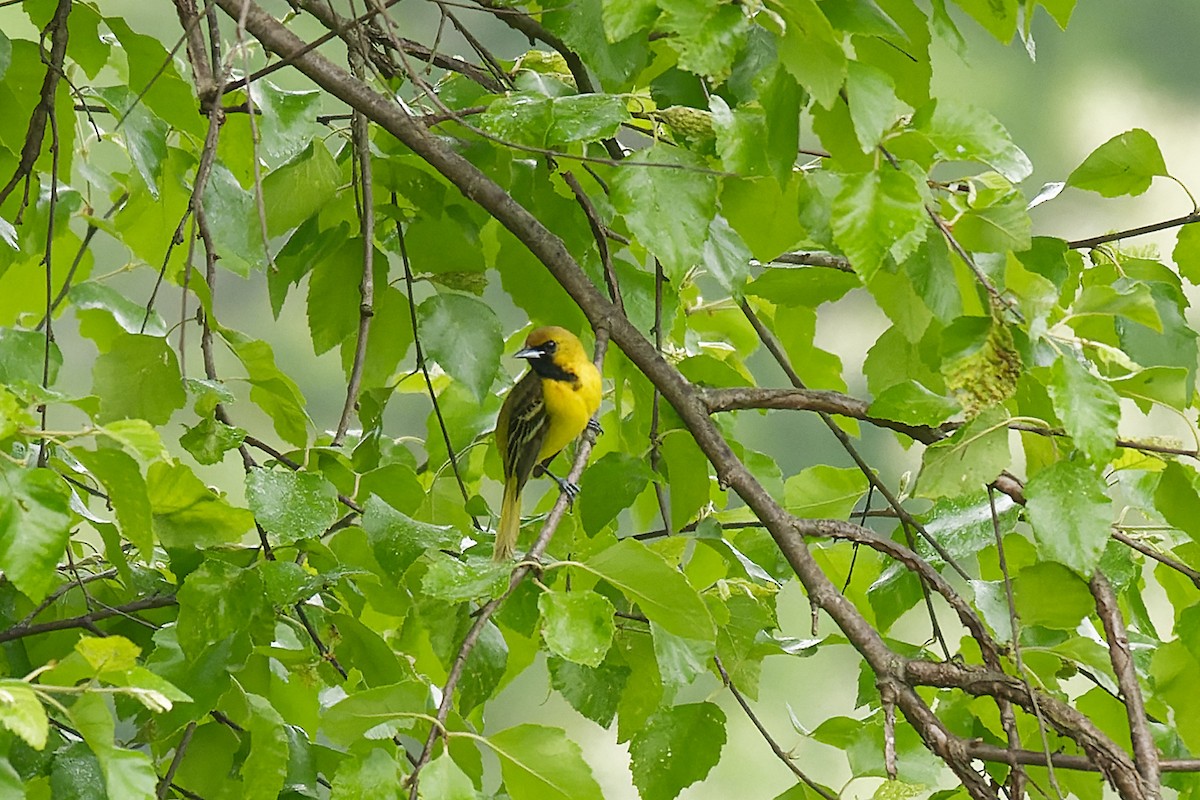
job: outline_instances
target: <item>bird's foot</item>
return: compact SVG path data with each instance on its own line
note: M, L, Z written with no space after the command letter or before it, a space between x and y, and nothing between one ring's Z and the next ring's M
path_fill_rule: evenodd
M586 427L598 435L603 433L604 431L597 418L594 417L589 419Z
M544 474L551 479L558 485L560 492L567 497L569 506L573 509L573 503L580 492L580 488L577 484L557 476L543 468Z

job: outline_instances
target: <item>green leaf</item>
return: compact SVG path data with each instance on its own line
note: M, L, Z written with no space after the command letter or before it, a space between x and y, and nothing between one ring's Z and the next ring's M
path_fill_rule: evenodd
M421 774L421 785L423 793L441 800L477 800L478 794L470 778L453 760L449 752L445 752L431 761ZM375 794L364 794L359 797L379 797Z
M337 518L337 489L320 474L279 469L273 470L254 468L246 474L246 499L258 523L281 544L290 544L302 539L316 538L323 534Z
M983 412L949 438L934 444L926 449L917 488L918 495L930 498L954 497L973 492L995 479L1010 463L1008 432L1003 408L992 408Z
M923 385L915 381L909 380L888 387L875 398L868 409L869 417L892 420L911 425L937 426L959 412L962 408L954 400L932 392Z
M1095 611L1095 602L1088 588L1087 581L1060 564L1046 562L1031 565L1020 570L1013 578L1014 601L1018 615L1023 625L1039 625L1062 630L1074 631L1082 620Z
M928 228L921 182L909 169L896 170L885 164L879 171L843 175L843 186L833 203L833 227L834 239L864 280L868 280L882 265L887 256L900 260L906 258L924 238Z
M552 687L563 695L574 709L587 718L606 728L611 724L616 714L623 690L633 671L627 667L613 662L611 656L598 667L593 668L562 659L551 657L547 661Z
M251 714L249 723L246 728L250 736L250 748L239 772L243 780L241 796L250 800L276 800L284 786L289 759L289 742L283 718L267 699L251 694L247 699Z
M894 125L904 108L896 97L895 88L891 78L882 70L855 60L848 63L846 92L850 116L856 137L863 152L870 153L880 144L886 131Z
M1009 44L1017 30L1019 0L953 0L956 3L1002 44Z
M664 699L673 699L677 693L694 683L697 678L709 671L716 649L714 640L697 640L676 636L665 630L652 620L650 626L654 655L663 688Z
M334 197L342 181L341 171L323 142L315 141L281 167L268 172L262 183L263 204L265 208L268 235L274 237L298 226L326 206Z
M951 162L969 160L987 165L1005 177L1011 183L1019 183L1032 173L1032 165L1027 155L1013 143L1007 131L988 111L946 97L931 102L916 113L911 123L914 128L921 131L937 149L940 160Z
M635 500L657 476L645 460L619 451L613 451L606 454L588 467L581 480L581 490L579 500L579 512L584 531L591 537L616 518L619 513L632 505Z
M490 598L498 596L507 584L512 568L510 564L493 562L489 557L467 555L463 561L440 552L432 555L432 563L422 579L422 590L430 596L448 602L461 602L483 597Z
M74 648L87 662L97 675L106 671L121 671L131 669L136 666L141 649L126 638L119 636L97 637L92 636L79 639Z
M88 280L72 287L68 296L80 323L80 333L94 341L101 351L108 351L113 341L119 339L121 331L131 334L144 334L155 337L165 337L168 329L158 311L153 311L147 316L145 306L136 303L106 284Z
M814 0L796 0L776 7L786 26L779 44L779 59L800 85L810 92L816 101L827 108L836 100L845 80L847 72L847 58L840 38Z
M64 481L50 469L24 469L13 466L6 461L0 463L0 568L8 580L33 602L39 602L58 581L55 568L68 543L72 518L68 505L70 494Z
M504 345L499 319L489 305L465 295L444 293L431 296L418 306L419 331L426 355L441 366L447 373L464 384L479 402L483 400L496 375Z
M114 132L117 138L123 142L132 162L141 175L146 186L154 197L160 196L157 187L162 175L162 165L167 155L167 135L170 129L169 125L148 109L128 86L96 87L95 94L121 122Z
M0 725L18 736L31 747L40 751L45 747L49 730L48 719L40 700L29 684L19 680L5 679L0 681Z
M691 0L659 0L658 5L662 12L657 26L673 35L667 38L668 45L679 54L678 64L681 69L711 78L719 84L728 76L734 58L745 42L750 26L747 16L737 3L698 3Z
M706 172L704 162L687 150L657 144L637 154L637 164L623 165L616 173L612 182L613 206L623 215L630 230L642 245L659 257L670 280L676 284L701 257L703 244L708 238L709 225L716 215L717 184L714 176Z
M816 465L805 468L795 475L789 477L785 483L784 505L791 513L804 518L820 519L818 518L846 519L868 488L867 480L860 470L855 468L837 468L827 465Z
M1195 470L1176 461L1168 461L1154 492L1154 505L1168 523L1184 532L1194 540L1200 541L1200 495L1197 491Z
M550 651L571 661L591 667L598 667L603 661L611 645L615 630L614 617L615 609L608 599L596 592L543 592L537 600L542 619L542 634Z
M493 734L487 738L487 742L499 759L505 788L512 800L599 800L604 796L578 746L569 738L564 730L531 724L523 724Z
M228 425L212 417L206 417L196 425L186 430L179 438L179 444L201 464L210 465L220 463L228 451L236 449L242 445L249 432L241 428Z
M145 754L120 748L114 743L115 721L102 695L97 693L84 693L68 710L72 726L80 732L88 746L98 759L105 779L105 787L109 798L117 797L138 800L154 798L157 780L153 765Z
M625 539L588 559L583 565L589 571L601 577L623 593L632 602L636 603L647 617L674 635L689 639L711 641L716 633L711 616L705 604L681 573L669 566L662 557L634 539Z
M752 255L738 233L732 229L724 217L717 215L710 226L708 238L704 242L701 255L702 263L726 291L736 298L740 298L744 287L749 277Z
M431 549L445 547L457 547L463 538L452 526L437 526L415 520L396 510L375 495L366 500L362 523L376 559L388 578L395 582L400 582L404 574L420 555Z
M764 109L756 107L739 107L732 110L723 98L714 94L709 101L718 153L726 170L742 176L769 176L774 172L763 144L769 134L768 121Z
M1175 246L1172 252L1172 257L1178 269L1180 275L1194 285L1200 285L1200 225L1190 224L1181 227L1178 232Z
M310 273L307 301L307 316L312 337L314 352L321 355L344 341L355 339L359 321L361 300L360 285L364 258L361 239L352 238L343 246L314 265ZM383 255L376 252L376 260L383 261Z
M40 332L0 328L0 384L15 386L26 384L30 386L40 385L43 377L43 362L46 345L46 335ZM58 371L62 364L62 355L57 345L50 343L50 361L49 384L54 384Z
M625 39L635 33L649 28L656 19L659 13L656 0L601 0L603 15L604 29L609 40L615 42Z
M131 419L114 421L97 429L97 433L106 436L119 444L128 452L146 461L165 460L170 458L157 429L144 419Z
M630 119L625 99L619 96L596 94L585 94L554 98L551 107L553 120L548 133L550 144L561 144L575 142L597 141L615 136L622 124Z
M1055 409L1067 432L1093 463L1106 464L1116 451L1117 426L1120 418L1119 399L1116 390L1095 376L1070 353L1064 353L1051 368L1050 382L1046 385L1054 402Z
M1102 476L1092 469L1072 462L1060 461L1035 474L1026 485L1027 508L1041 557L1066 565L1082 576L1088 577L1097 565L1111 534L1111 502L1106 494L1106 484Z
M200 548L230 543L238 540L254 526L253 514L248 510L233 507L207 487L190 469L183 465L158 462L149 467L146 480L153 517L154 533L167 548Z
M632 739L629 746L633 779L643 800L673 800L685 787L705 778L719 759L721 751L726 741L725 714L718 706L708 701L662 709L652 715Z
M109 800L104 788L104 779L99 761L83 741L77 741L58 749L55 753L50 775L50 797L70 797L76 800ZM27 797L21 785L21 790L13 799ZM8 800L10 795L3 795Z
M136 461L123 451L110 448L102 448L95 451L76 449L72 453L105 488L124 537L137 547L142 558L147 561L152 557L153 542L152 515L147 486Z
M389 685L359 691L339 701L321 715L321 730L335 745L348 746L363 738L387 739L400 730L411 731L418 721L417 717L429 710L429 692L427 686L415 680L408 680ZM383 726L377 731L371 731L378 726Z
M602 0L582 0L578 2L568 2L546 9L542 15L542 23L549 30L559 35L571 50L578 54L590 72L596 76L604 89L611 92L624 91L631 87L649 61L649 53L646 44L647 34L641 31L633 31L629 36L611 40L606 37L603 17Z
M272 349L266 342L253 339L237 331L221 328L219 331L244 367L252 387L250 394L250 399L272 418L276 433L285 441L298 447L304 446L307 440L308 418L305 411L306 403L295 382L277 367Z
M1163 324L1150 286L1142 282L1134 282L1119 288L1102 284L1095 284L1085 287L1070 308L1073 317L1081 317L1095 315L1124 317L1161 333L1163 329Z
M1181 367L1150 367L1121 378L1112 380L1110 384L1119 395L1137 401L1145 413L1149 413L1150 403L1159 403L1182 411L1188 405L1188 370Z
M179 646L187 657L195 658L209 645L219 643L228 638L242 635L262 617L267 616L269 611L261 578L256 570L242 569L222 561L206 560L186 578L177 593L179 612L177 622Z
M475 646L467 658L459 686L457 707L460 713L467 714L477 706L493 698L507 670L509 653L509 649L504 636L496 625L489 621L482 629Z
M358 800L362 798L375 798L400 800L400 788L404 779L399 765L393 756L380 747L372 747L364 753L353 754L343 759L339 765L332 783L330 800ZM449 757L444 755L429 764L421 775L422 793L438 798L454 796L439 794L435 788L427 784L430 779L429 771L440 761Z
M1097 192L1106 197L1114 197L1122 195L1140 195L1148 189L1155 176L1169 177L1162 154L1156 141L1146 130L1135 128L1112 138L1094 151L1068 176L1067 185L1086 190Z
M707 460L690 434L684 431L671 431L663 437L661 449L666 473L671 514L671 525L677 530L687 524L710 500L711 485Z
M123 419L143 419L155 425L163 425L168 422L173 412L185 405L186 397L176 355L163 338L133 334L122 336L114 341L111 349L97 358L93 368L93 389L100 399L100 412L96 419L102 423Z

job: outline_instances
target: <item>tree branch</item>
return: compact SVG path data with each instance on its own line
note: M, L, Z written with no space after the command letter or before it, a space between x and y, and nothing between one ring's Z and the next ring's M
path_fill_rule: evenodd
M175 595L152 595L118 606L104 606L84 615L34 624L18 624L0 632L0 643L11 641L47 632L77 628L95 630L95 622L115 616L125 616L136 612L169 606L178 604Z

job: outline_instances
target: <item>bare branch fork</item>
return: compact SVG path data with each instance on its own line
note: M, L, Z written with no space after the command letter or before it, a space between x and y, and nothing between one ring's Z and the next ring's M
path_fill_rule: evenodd
M278 56L294 59L295 66L318 85L379 124L426 161L521 240L579 305L597 331L608 330L615 345L653 382L674 408L724 484L732 488L761 520L816 606L824 610L866 661L928 748L947 764L973 799L996 798L995 785L972 765L966 742L949 731L915 689L919 686L939 687L1002 699L1029 710L1035 702L1055 729L1076 742L1126 800L1144 800L1141 778L1131 758L1085 716L1050 695L1030 693L1021 680L992 669L908 658L894 651L848 599L841 594L809 552L804 537L818 535L829 521L799 520L789 514L759 485L715 427L700 392L658 354L654 347L597 289L560 241L501 187L434 137L390 98L375 92L314 51L298 54L306 44L256 5L245 0L215 0L225 12L244 21L247 30Z

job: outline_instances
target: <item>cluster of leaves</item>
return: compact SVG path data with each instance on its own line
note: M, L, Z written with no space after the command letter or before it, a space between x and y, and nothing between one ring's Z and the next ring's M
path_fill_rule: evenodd
M603 425L575 512L559 522L538 579L510 583L511 566L489 559L501 465L486 443L527 320L585 331L595 316L528 249L532 238L458 192L445 169L374 125L366 142L317 121L332 106L325 92L280 76L238 82L260 64L236 13L211 26L178 0L186 35L213 35L227 85L215 102L193 83L203 46L173 58L174 26L150 35L96 3L41 0L20 8L44 40L0 36L0 173L19 177L0 198L0 586L0 791L6 797L472 797L499 789L512 798L600 798L595 758L544 719L493 731L486 721L500 691L537 665L570 706L629 747L631 780L645 800L670 800L720 762L729 705L712 696L722 681L755 702L764 661L860 645L832 627L801 641L780 630L795 564L719 475L691 426L658 395L663 381L619 350L608 350ZM1199 657L1194 638L1200 511L1195 449L1119 439L1119 425L1157 408L1192 412L1197 352L1181 279L1200 281L1200 227L1181 227L1172 267L1150 252L1095 246L1086 257L1061 239L1031 236L1026 157L987 111L931 96L933 37L964 46L944 2L791 0L778 4L654 0L571 0L495 16L542 43L528 53L478 53L481 68L443 58L437 83L410 63L438 48L400 39L391 19L361 25L369 83L428 113L435 135L554 232L594 286L609 288L636 329L656 332L668 369L711 391L771 384L764 349L805 385L830 391L841 430L876 424L923 448L918 480L897 499L941 549L917 549L928 569L966 577L952 589L999 640L1021 647L1026 684L1071 704L1118 744L1131 736L1088 580L1102 570L1119 596L1157 748L1168 757L1200 752ZM859 616L904 657L980 662L980 640L926 642L920 627L929 581L883 552L824 542L811 555L844 589ZM879 479L874 470L813 464L787 474L797 444L786 416L770 418L775 444L759 453L738 439L747 410L715 418L733 454L794 518L846 521ZM805 735L843 751L852 777L890 775L889 743L906 793L946 787L946 773L912 720L894 728L865 661L853 705ZM345 441L307 411L316 387L281 368L271 342L242 331L266 311L220 290L245 277L257 281L276 320L289 300L304 303L312 358L338 349L360 429ZM995 699L943 688L927 701L954 735L995 744L1047 741L1047 752L1084 753L1070 732L1024 712L1007 725ZM1136 196L1168 171L1151 135L1135 129L1101 146L1057 188ZM870 406L842 394L858 377L814 341L821 307L853 294L872 300L889 321L863 363ZM1003 42L1023 36L1038 5L1065 27L1074 0L956 0L955 6ZM1082 799L1102 796L1099 776L1058 771L1057 784ZM327 3L296 3L356 48L363 42L350 19L331 26ZM184 311L172 325L159 284L181 287ZM531 543L555 495L542 498L521 542ZM1150 589L1166 597L1167 631L1143 599ZM796 783L781 799L829 795L817 784ZM803 119L822 149L797 149ZM62 64L45 63L57 41L67 42ZM26 146L38 114L52 123ZM1011 768L988 765L997 784Z

